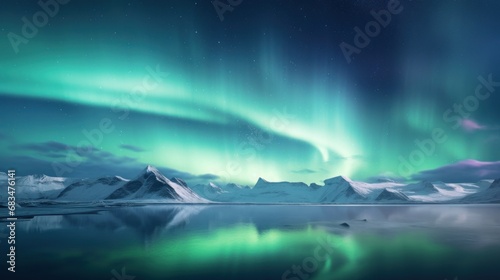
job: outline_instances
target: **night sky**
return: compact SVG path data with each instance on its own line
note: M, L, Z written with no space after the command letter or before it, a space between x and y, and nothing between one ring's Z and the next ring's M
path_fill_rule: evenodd
M15 168L20 175L40 173L69 177L89 177L117 174L131 179L147 164L156 165L169 176L179 176L191 182L222 181L253 185L259 176L271 181L301 181L309 183L340 175L360 180L372 180L380 176L418 180L469 181L500 177L500 28L500 1L403 1L391 4L398 10L385 25L365 32L365 26L374 19L373 13L388 9L388 1L305 1L244 0L222 14L211 1L103 1L75 0L49 7L49 16L36 1L4 1L0 10L0 122L0 169ZM356 48L356 26L365 33L378 31L364 47ZM341 47L342 41L358 50L346 58ZM27 27L24 18L39 25L36 31Z

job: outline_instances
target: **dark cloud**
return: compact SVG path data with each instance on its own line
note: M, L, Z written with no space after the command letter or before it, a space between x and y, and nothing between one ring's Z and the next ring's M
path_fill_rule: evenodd
M32 152L37 152L39 155L53 159L63 159L67 157L71 157L77 155L91 162L102 163L119 164L127 162L134 162L136 159L129 157L117 156L114 154L109 152L103 151L91 146L81 147L77 147L54 141L48 141L50 142L32 143L11 146L15 149Z
M147 164L139 162L134 158L125 156L119 156L106 151L99 150L93 147L85 147L84 151L77 155L77 147L54 141L39 143L31 143L11 146L18 150L38 154L35 156L27 156L23 155L0 158L0 170L15 168L20 175L41 174L45 174L51 176L59 176L77 178L89 178L105 176L113 176L117 175L125 178L132 179L138 175ZM169 178L176 177L183 179L190 185L217 180L219 177L213 174L196 175L186 172L166 167L157 166L163 174ZM81 159L81 161L75 161L75 159Z
M300 170L294 170L290 171L293 173L300 174L312 174L318 172L310 169L302 169Z
M471 182L476 182L485 179L495 179L500 178L500 161L494 162L483 162L469 159L435 169L420 172L412 176L412 179L421 181L425 180L430 181L441 181L450 183Z
M216 180L220 178L220 177L214 174L205 174L197 176L196 177L196 178L206 180Z
M361 155L344 156L339 155L330 151L328 156L329 160L326 162L334 163L338 162L342 162L346 160L359 160L368 159L368 157Z
M53 175L54 173L51 167L51 162L43 160L28 156L18 156L14 157L0 157L0 170L15 169L17 175L23 176L33 174L42 174Z
M54 141L46 142L21 144L10 146L14 149L20 152L20 156L14 156L6 159L2 166L9 164L13 166L17 166L25 171L25 175L41 173L52 176L89 177L107 175L122 175L121 171L138 164L134 158L119 156L112 153L100 150L92 146L78 147ZM27 152L33 156L24 156L21 152Z
M391 174L387 174L387 175L382 174L380 175L374 176L366 178L364 181L368 183L373 183L392 182L405 182L407 179L403 177L397 176Z
M123 144L119 146L121 147L120 148L128 150L135 152L143 152L146 150L139 147L132 145Z
M175 178L180 178L187 182L188 184L192 186L198 184L208 183L208 182L217 180L221 177L213 174L209 174L195 175L187 172L181 171L175 169L164 167L158 167L159 171L167 177L170 178L177 177Z
M37 143L31 143L19 145L14 145L13 148L28 150L42 153L49 152L62 152L67 151L71 147L67 145L59 142L53 141L47 141L49 142Z
M43 156L56 159L66 157L68 154L73 152L83 157L91 156L95 153L100 151L92 146L85 146L79 147L75 146L67 145L63 143L55 141L49 141L47 142L35 143L19 144L10 146L14 149L24 151L35 152Z

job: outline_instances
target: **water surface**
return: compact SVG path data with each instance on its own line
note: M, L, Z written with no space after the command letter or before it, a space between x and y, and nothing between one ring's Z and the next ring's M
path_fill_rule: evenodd
M500 279L500 271L497 264L500 259L500 206L493 205L471 206L446 205L384 206L217 205L211 206L186 205L155 205L84 209L60 209L56 206L44 209L43 214L17 221L17 253L16 274L8 273L5 261L7 250L5 239L0 244L2 259L2 279L71 279L287 279L475 279ZM37 213L41 209L25 208L23 212Z

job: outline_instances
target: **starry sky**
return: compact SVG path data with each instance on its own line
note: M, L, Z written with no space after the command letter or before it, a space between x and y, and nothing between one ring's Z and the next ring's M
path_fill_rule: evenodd
M300 181L309 183L340 175L359 180L373 180L380 177L408 180L475 180L500 177L500 110L499 2L491 0L469 1L354 1L256 0L228 1L189 0L148 1L44 0L45 8L33 1L20 0L3 3L0 13L0 122L0 169L16 168L19 174L43 174L70 177L117 175L131 178L147 164L157 166L169 176L178 176L190 182L221 181L253 185L260 176L271 181ZM373 22L377 14L386 15L390 5L396 12L382 25ZM356 51L346 54L343 43Z

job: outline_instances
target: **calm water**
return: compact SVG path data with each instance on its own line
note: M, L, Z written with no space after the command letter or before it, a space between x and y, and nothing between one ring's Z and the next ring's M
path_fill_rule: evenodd
M17 223L17 252L16 273L7 273L6 255L8 247L4 236L0 244L2 265L1 279L136 279L335 279L500 279L500 206L264 206L260 205L178 206L149 206L101 208L89 213L35 216ZM23 208L24 213L39 210ZM56 208L51 208L49 212L61 212ZM5 221L1 229L5 234ZM339 225L346 222L350 227ZM82 208L73 211L88 211Z

